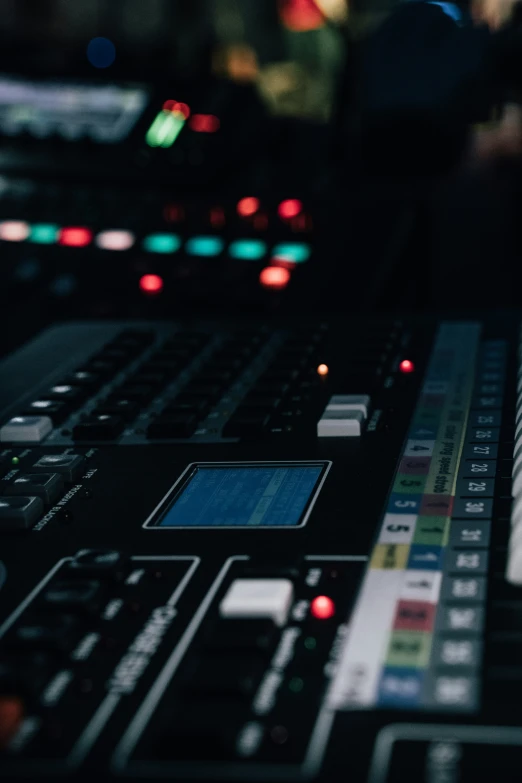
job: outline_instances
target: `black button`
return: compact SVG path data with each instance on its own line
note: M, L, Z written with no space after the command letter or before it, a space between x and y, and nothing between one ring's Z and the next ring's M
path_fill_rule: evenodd
M159 758L192 761L223 761L237 758L236 746L239 733L247 720L244 709L241 705L231 705L227 703L211 702L199 702L195 704L189 701L179 703L175 714L165 715L165 731L156 733L157 741L155 752Z
M158 370L141 368L129 381L136 386L151 388L153 392L153 395L164 385L167 377L167 374Z
M63 402L47 399L39 399L28 405L28 406L22 414L27 416L42 415L49 416L55 425L60 423L66 418L68 410L67 405Z
M114 367L119 369L129 363L133 357L127 350L122 349L115 347L109 347L93 357L93 361L98 361L107 362L113 365Z
M47 398L68 403L74 403L79 401L85 396L85 390L80 387L76 387L69 384L63 384L59 383L51 387L46 393Z
M58 473L63 477L65 481L71 483L75 481L82 475L85 464L85 458L76 454L49 454L41 457L32 467L32 471L40 471Z
M51 505L64 493L64 482L62 476L56 473L37 473L33 474L23 474L18 476L9 484L2 488L4 496L32 496L41 498L46 505Z
M221 620L215 627L206 642L206 647L217 652L227 653L231 651L238 652L242 651L261 654L270 657L274 651L279 638L279 631L273 622L269 620Z
M76 372L88 373L99 378L104 379L115 374L116 368L114 364L107 360L93 359L84 366L80 368Z
M44 512L44 505L42 501L39 497L18 496L14 497L4 497L0 497L0 532L15 531L21 531L29 529L37 522Z
M20 623L6 635L4 643L7 650L21 651L36 650L62 652L70 651L73 647L78 636L78 622L71 615L63 615L44 617L40 616L24 617Z
M190 397L198 398L198 399L202 398L211 402L217 401L222 395L223 387L219 384L202 384L194 382L190 382L184 389L180 398L183 394L183 401Z
M265 670L265 661L259 657L254 658L243 656L230 656L225 658L205 656L200 661L184 690L193 695L208 697L225 697L231 700L247 701L255 694Z
M191 437L195 430L198 422L197 417L184 414L179 415L164 415L154 421L148 428L147 433L148 437L154 439L186 438Z
M80 551L73 560L66 567L65 572L68 577L73 575L86 576L107 577L113 580L119 581L123 578L125 569L128 559L117 551L111 550L101 550L90 549Z
M204 400L194 400L187 402L179 402L177 398L167 405L164 410L163 413L167 415L178 416L195 416L199 419L202 419L206 414L209 409L208 403Z
M115 337L115 342L122 344L129 344L138 345L144 347L153 343L155 338L155 332L151 330L125 330Z
M114 395L110 397L103 403L93 411L93 415L99 416L102 415L115 415L123 417L126 421L130 421L136 417L140 409L138 403L127 398Z
M100 376L86 370L80 369L73 373L66 379L66 383L76 386L81 386L88 387L89 389L97 387L101 384Z
M270 420L270 414L260 413L258 414L235 416L223 427L223 437L233 437L246 438L258 435L262 435L265 432Z
M46 588L41 597L41 604L47 608L66 609L73 609L79 611L90 613L95 613L99 611L101 607L103 599L103 593L102 586L99 581L89 580L62 580L55 582Z
M153 386L144 384L128 384L120 387L116 392L123 398L135 401L142 404L152 400L155 394L155 390Z
M281 401L280 397L276 395L272 395L258 394L254 392L247 395L241 402L241 408L247 409L261 409L267 411L275 410L279 405Z
M147 363L141 367L133 378L134 383L157 386L163 386L171 376L168 370L160 366L151 363Z
M99 415L92 415L86 419L80 424L73 429L73 438L76 440L86 441L99 440L114 440L122 433L125 426L124 419L120 416L108 414L101 414Z

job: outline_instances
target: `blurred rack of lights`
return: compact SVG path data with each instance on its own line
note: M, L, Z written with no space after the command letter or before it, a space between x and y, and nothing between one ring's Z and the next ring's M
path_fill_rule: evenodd
M229 258L243 261L260 261L268 256L272 267L283 267L291 270L297 265L305 263L311 256L312 249L309 243L300 241L280 242L273 246L263 239L255 237L243 237L226 239L219 235L204 235L182 236L178 233L158 232L140 236L129 230L110 228L95 232L88 226L62 226L52 223L38 223L30 224L24 221L9 220L0 222L0 242L37 244L50 246L56 245L70 249L92 247L101 250L119 252L128 252L140 247L145 253L171 255L183 250L187 256L212 258L219 256L226 250ZM215 206L208 209L206 221L216 229L224 228L227 214L222 206ZM172 210L175 216L184 215L184 207L172 204L164 210ZM254 214L254 220L267 217L262 214Z

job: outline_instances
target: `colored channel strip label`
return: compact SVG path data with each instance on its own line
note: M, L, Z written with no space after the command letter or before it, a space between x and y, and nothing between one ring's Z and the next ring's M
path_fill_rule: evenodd
M480 342L480 325L471 323L444 323L439 326L431 358L396 473L382 523L349 625L346 642L327 698L333 709L386 708L472 712L478 708L489 539L507 348L503 341Z

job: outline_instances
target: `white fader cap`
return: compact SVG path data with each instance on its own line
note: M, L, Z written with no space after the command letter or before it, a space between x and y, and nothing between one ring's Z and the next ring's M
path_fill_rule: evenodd
M236 579L232 584L220 604L219 611L222 618L232 619L236 618L251 619L271 619L277 626L282 626L286 623L293 599L294 588L292 582L286 579Z
M18 416L13 418L0 429L0 442L25 443L40 443L53 429L53 424L51 418L44 416Z

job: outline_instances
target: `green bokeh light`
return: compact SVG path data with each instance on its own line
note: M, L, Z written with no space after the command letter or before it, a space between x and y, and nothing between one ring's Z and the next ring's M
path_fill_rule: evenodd
M53 244L57 241L60 229L59 225L51 224L34 224L31 229L29 240L31 242L39 244Z
M177 252L181 246L181 240L179 236L175 234L165 233L160 233L156 234L152 234L146 237L143 242L143 246L145 250L152 253L171 254Z
M307 261L311 254L311 249L309 245L305 243L282 243L274 247L272 251L272 257L280 258L297 263L303 263Z
M245 239L241 240L237 240L231 243L229 249L229 255L233 258L241 260L258 260L262 258L266 255L267 251L266 243L260 240L250 239Z
M186 243L185 250L187 254L195 256L208 257L213 257L218 255L223 251L224 243L222 239L218 237L206 236L197 236L192 238Z

